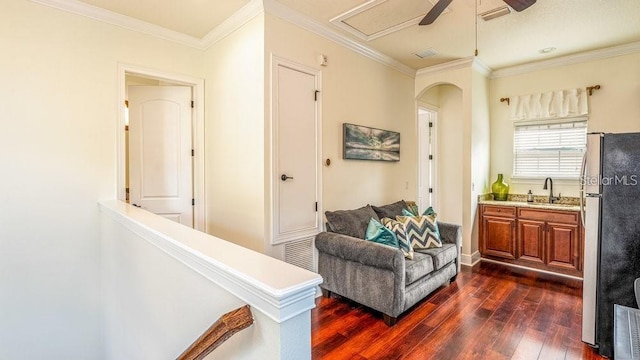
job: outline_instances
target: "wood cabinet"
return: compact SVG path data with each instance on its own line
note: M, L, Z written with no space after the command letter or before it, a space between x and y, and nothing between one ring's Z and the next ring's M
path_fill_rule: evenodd
M481 253L492 256L509 259L516 259L516 228L515 211L512 215L508 208L492 207L485 207L485 215L482 221L482 237L487 240L482 243ZM491 213L494 212L504 216L497 216Z
M544 245L545 241L545 222L534 220L518 220L518 232L517 237L519 245L518 258L524 261L532 261L530 262L545 264L545 249Z
M546 262L548 266L563 269L579 271L582 270L581 257L581 248L579 240L579 225L559 224L547 222L547 257Z
M574 211L551 210L509 206L481 205L480 216L480 250L483 257L529 267L576 276L582 276L582 263L583 251L581 227L579 213Z

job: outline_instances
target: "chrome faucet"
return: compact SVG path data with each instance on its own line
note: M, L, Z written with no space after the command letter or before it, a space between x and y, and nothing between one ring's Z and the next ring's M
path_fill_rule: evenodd
M545 180L543 188L545 190L547 190L547 186L548 182L550 186L549 188L550 192L549 193L549 203L552 204L556 201L560 199L560 194L559 192L558 197L554 197L553 194L553 182L551 178L549 177L548 176Z

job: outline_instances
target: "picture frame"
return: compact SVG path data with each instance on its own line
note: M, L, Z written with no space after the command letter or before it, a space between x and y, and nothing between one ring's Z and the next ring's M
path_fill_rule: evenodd
M360 160L387 161L395 162L400 161L400 133L392 131L379 129L366 126L344 123L343 126L343 159Z

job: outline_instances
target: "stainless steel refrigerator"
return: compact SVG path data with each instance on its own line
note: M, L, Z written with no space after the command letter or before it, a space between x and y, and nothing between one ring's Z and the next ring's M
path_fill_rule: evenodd
M587 149L581 177L581 188L585 199L582 214L585 228L582 337L583 341L598 348L600 354L609 357L613 357L613 305L618 304L635 308L634 281L640 274L640 133L612 134L593 133L587 135Z

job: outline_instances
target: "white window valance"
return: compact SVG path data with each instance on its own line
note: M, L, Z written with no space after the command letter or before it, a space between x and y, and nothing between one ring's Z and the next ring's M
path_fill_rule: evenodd
M588 93L585 89L579 88L574 89L551 91L549 92L515 96L510 97L510 120L546 119L563 118L577 116L588 115Z

